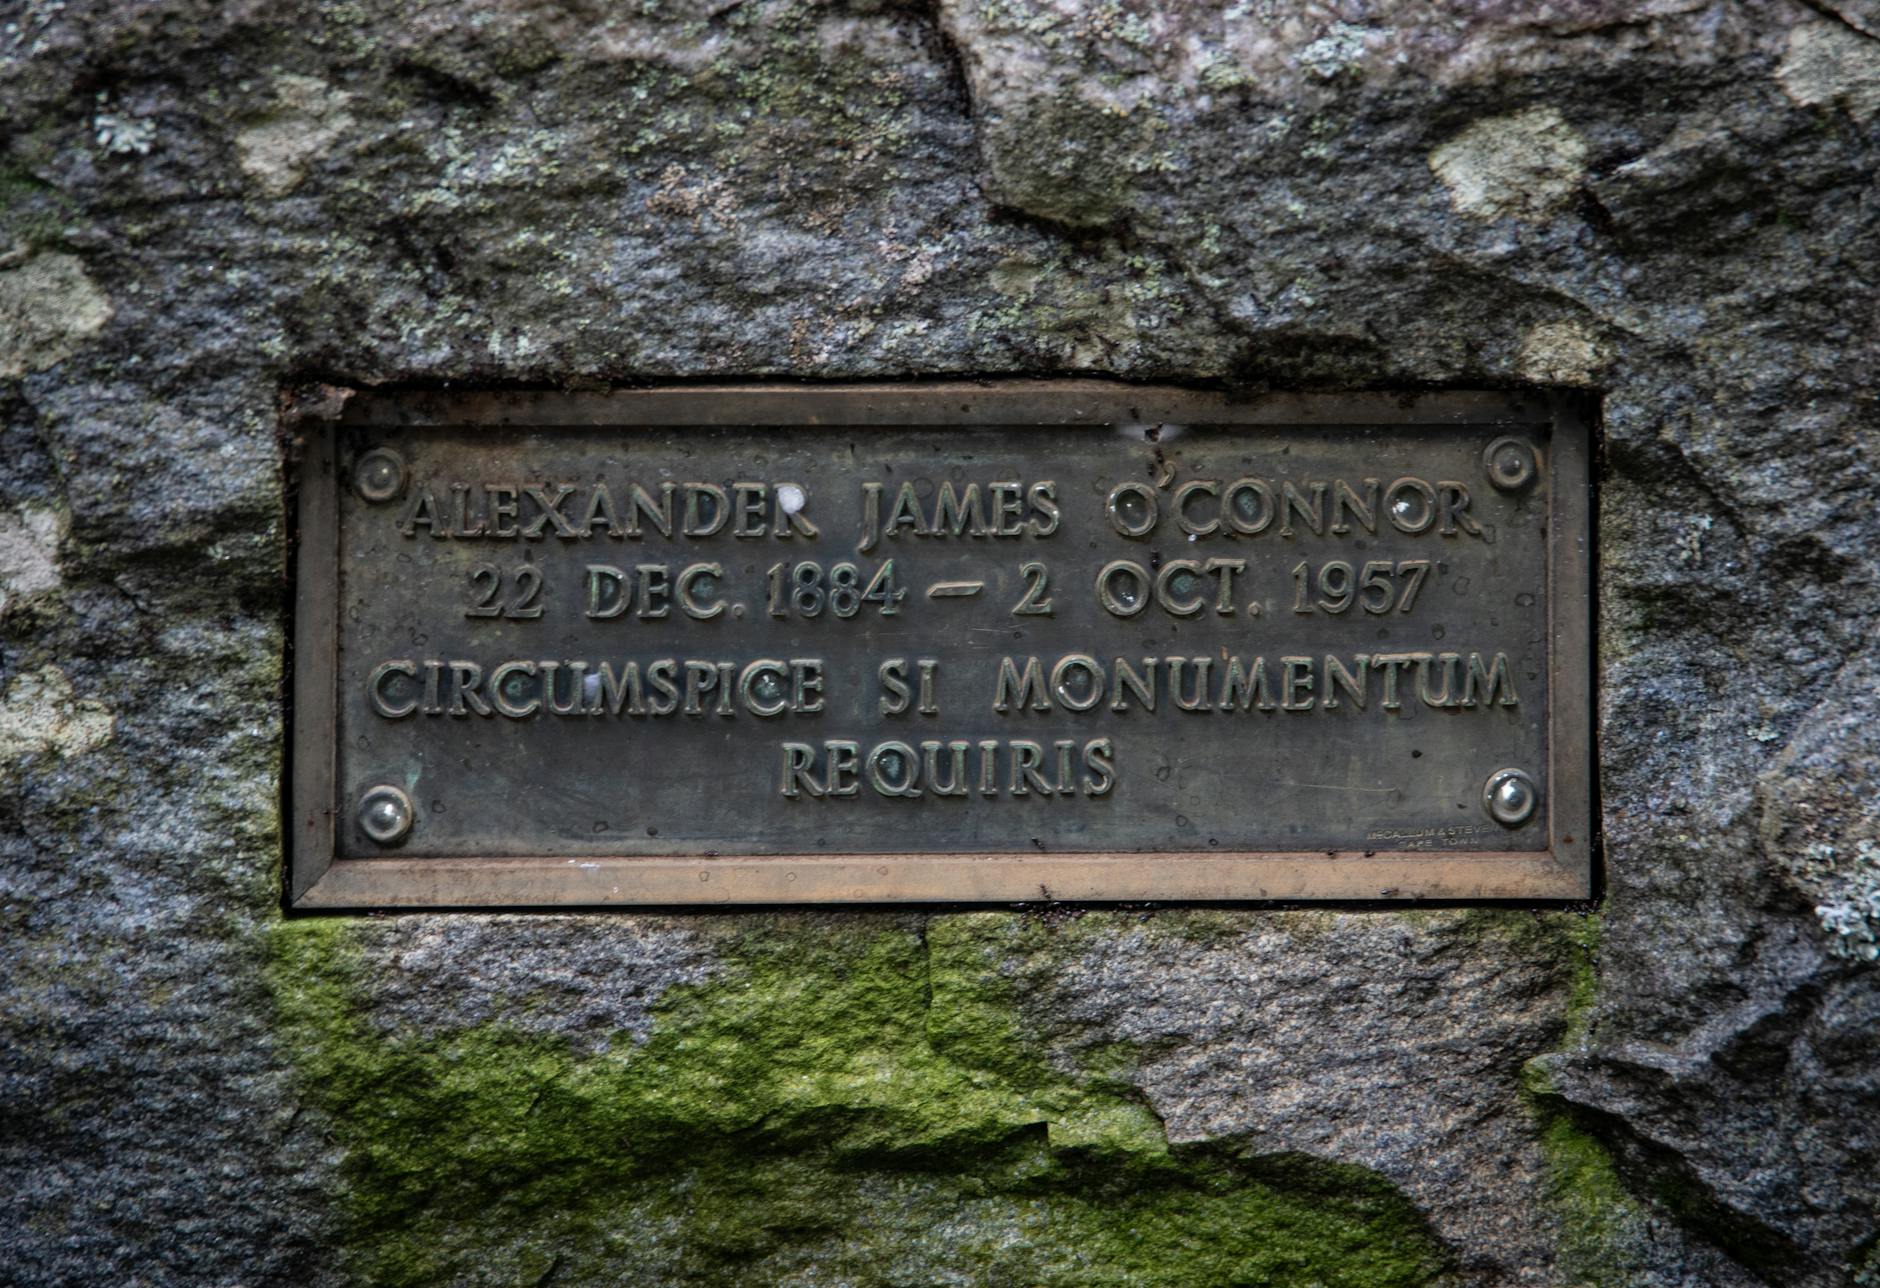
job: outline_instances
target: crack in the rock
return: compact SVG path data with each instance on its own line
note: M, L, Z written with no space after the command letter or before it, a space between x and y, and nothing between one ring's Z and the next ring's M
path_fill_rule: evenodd
M977 121L978 111L965 61L964 52L947 27L942 10L942 0L915 0L908 10L929 29L947 80L954 90L963 116L973 131L976 145L978 140Z
M1825 0L1796 0L1800 4L1817 15L1846 29L1867 40L1880 42L1880 34L1870 31L1854 22Z
M985 203L1000 216L1060 240L1086 246L1112 234L1128 221L1127 213L1102 224L1080 227L999 198L991 188L992 165L982 133L980 104L975 96L964 49L947 25L942 8L944 0L917 0L908 7L930 30L940 63L946 69L948 82L953 86L963 117L972 133L971 145L978 157L978 166L970 178Z

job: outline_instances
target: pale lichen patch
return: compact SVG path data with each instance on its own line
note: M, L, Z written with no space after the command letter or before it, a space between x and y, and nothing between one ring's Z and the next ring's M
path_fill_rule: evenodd
M1298 51L1299 65L1318 80L1329 80L1359 67L1365 54L1367 38L1377 34L1368 28L1344 22L1335 22L1323 34Z
M300 184L310 163L329 148L354 122L346 108L351 96L312 76L282 75L275 80L276 108L264 119L242 131L236 138L239 165L270 196L284 196Z
M97 749L110 740L116 718L100 701L76 698L69 677L55 665L48 665L14 678L0 698L0 764L9 764L47 751L63 756L74 756Z
M1584 178L1589 149L1581 135L1552 107L1535 107L1518 113L1480 120L1431 152L1427 164L1446 187L1454 209L1469 217L1490 221L1507 217L1535 220L1555 212L1570 199Z
M16 598L59 589L62 582L57 556L67 523L65 511L27 504L15 510L0 510L0 616Z
M1865 836L1837 855L1835 847L1821 843L1811 847L1804 860L1825 893L1813 911L1827 936L1830 953L1852 961L1871 962L1880 961L1880 842Z
M101 92L98 96L100 110L94 115L92 124L95 142L109 154L121 156L135 155L140 156L148 155L154 146L156 129L155 122L128 113L106 110L109 96Z
M1824 22L1801 25L1790 32L1786 54L1774 73L1785 94L1799 106L1839 105L1858 122L1866 123L1880 111L1880 43L1838 24Z
M1569 319L1537 324L1524 336L1518 356L1520 374L1525 379L1542 383L1590 388L1611 359L1609 348L1599 335L1578 320Z
M78 257L57 252L39 253L0 273L0 379L15 379L31 371L44 370L71 356L83 341L99 333L113 315L107 296L89 279Z

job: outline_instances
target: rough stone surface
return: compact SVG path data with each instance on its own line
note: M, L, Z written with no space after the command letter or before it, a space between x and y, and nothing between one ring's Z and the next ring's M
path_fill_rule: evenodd
M114 717L95 700L75 700L70 680L57 666L47 665L40 670L15 677L0 697L0 763L26 759L45 753L61 756L74 756L99 748L109 740Z
M0 616L15 598L34 595L58 589L60 585L58 546L62 536L63 516L58 510L28 505L11 512L0 512Z
M1536 107L1513 115L1480 120L1430 153L1430 167L1448 189L1451 202L1459 212L1485 222L1507 217L1532 220L1544 218L1570 202L1585 179L1587 144L1554 107Z
M1876 552L1876 22L1871 4L1606 0L1191 4L992 2L275 4L33 0L0 22L0 738L0 1279L23 1284L421 1282L1844 1284L1880 1280L1880 972L1864 951L1875 939ZM369 383L551 385L673 378L1070 374L1292 388L1570 384L1600 397L1599 652L1605 884L1598 912L1174 912L281 920L279 881L285 543L282 461L294 421Z
M1788 96L1800 105L1840 105L1863 124L1880 111L1880 49L1875 49L1873 35L1861 28L1824 23L1798 27L1790 33L1787 53L1776 74Z
M0 270L0 378L14 379L30 371L46 369L70 356L78 344L101 330L111 317L111 306L85 273L81 259L67 254L42 252Z
M314 76L282 75L276 80L276 106L261 119L235 137L239 165L269 197L282 197L299 185L307 166L319 160L336 142L353 122L344 107L350 96L332 88Z

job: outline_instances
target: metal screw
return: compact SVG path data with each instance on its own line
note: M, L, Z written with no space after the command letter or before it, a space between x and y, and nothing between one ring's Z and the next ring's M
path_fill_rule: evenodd
M1502 437L1490 443L1483 453L1483 466L1492 484L1502 491L1518 491L1533 482L1538 472L1538 462L1532 446L1522 440L1512 437Z
M400 788L388 784L370 788L362 797L358 817L359 828L370 839L383 847L397 845L407 837L415 821L415 811L410 797Z
M360 456L355 466L354 486L360 496L370 502L383 502L393 500L404 492L408 479L408 468L402 456L390 448L378 447L369 450Z
M1490 775L1486 782L1483 793L1484 807L1492 818L1507 827L1519 827L1534 816L1540 800L1539 789L1529 774L1518 768L1504 768Z

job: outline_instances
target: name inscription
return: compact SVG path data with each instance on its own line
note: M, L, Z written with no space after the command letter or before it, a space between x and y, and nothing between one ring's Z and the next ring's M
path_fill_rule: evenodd
M1551 658L1560 576L1550 531L1574 496L1555 476L1575 450L1546 415L1477 423L1445 413L1405 426L1386 412L1261 424L1209 395L1169 394L1153 418L1128 391L1077 385L1066 410L1020 385L1006 392L807 393L798 424L765 402L712 417L710 396L680 397L646 425L628 394L614 423L452 423L452 417L352 412L327 443L336 579L332 858L343 861L469 857L554 862L695 857L702 885L737 856L876 856L879 898L911 897L893 867L943 855L1052 856L1318 856L1326 865L1442 850L1558 864ZM771 871L764 898L866 896L791 893ZM658 901L637 886L622 901Z

